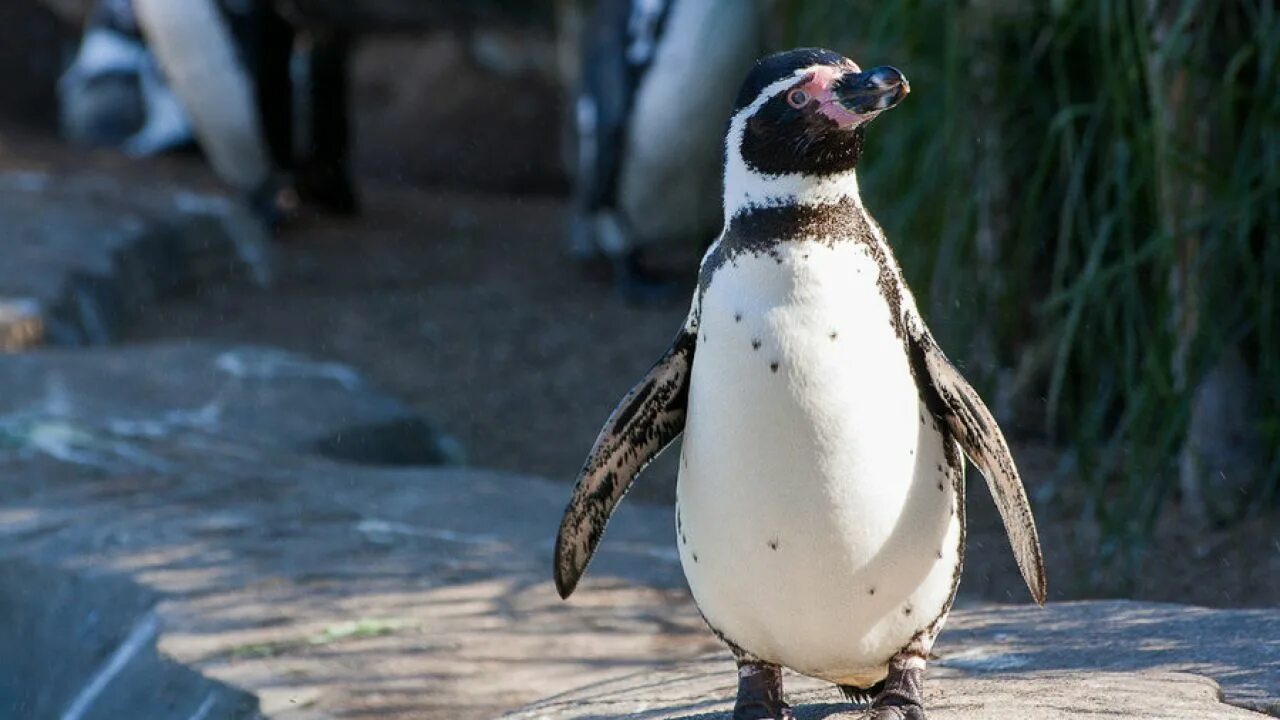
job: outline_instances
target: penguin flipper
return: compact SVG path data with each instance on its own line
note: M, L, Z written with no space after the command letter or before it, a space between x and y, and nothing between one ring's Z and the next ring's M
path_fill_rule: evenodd
M1000 514L1021 574L1037 604L1043 605L1046 598L1046 580L1043 560L1036 527L1026 492L1005 439L994 417L976 392L953 365L921 322L909 332L912 364L932 411L947 427L960 443L966 454L983 474Z
M582 469L560 526L555 548L554 573L557 590L563 599L573 592L595 551L610 516L636 476L654 458L684 430L691 369L696 342L696 332L687 325L677 336L668 350L619 404L604 425Z

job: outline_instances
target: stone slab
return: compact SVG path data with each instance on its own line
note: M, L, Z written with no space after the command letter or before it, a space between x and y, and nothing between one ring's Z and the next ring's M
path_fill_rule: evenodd
M220 197L166 188L138 188L105 174L56 175L34 171L0 172L0 288L0 351L13 351L43 344L66 345L103 344L117 339L126 323L145 305L163 296L214 279L246 274L264 282L270 278L265 231L236 204Z
M945 671L932 673L925 689L929 720L985 720L989 718L1033 718L1037 720L1076 720L1083 717L1154 720L1260 720L1266 716L1219 702L1217 685L1203 676L1182 673L1038 672L1006 677L966 677ZM731 720L735 679L730 656L724 655L666 670L615 681L558 697L505 716L503 720L602 720L606 718L628 718L634 720ZM834 688L817 686L814 681L799 679L787 695L796 709L796 720L855 720L864 716L863 711L848 704Z
M234 445L241 454L260 457L270 453L327 453L341 458L356 457L370 464L438 464L456 459L458 448L402 402L377 390L352 368L336 363L316 361L273 348L206 343L180 343L106 348L92 352L53 349L0 357L0 455L42 453L90 467L164 465L164 461L143 449L138 440L193 454L214 445Z
M361 453L316 453L348 428L392 425L408 411L348 368L263 348L196 344L39 351L0 358L0 568L27 564L69 579L84 604L51 602L45 583L17 584L3 601L28 613L49 605L43 626L72 628L87 616L137 617L138 589L154 600L156 655L132 672L121 671L111 697L143 702L145 669L173 662L199 673L177 682L174 718L187 718L199 677L255 696L264 716L286 720L339 717L487 719L558 693L512 718L722 717L734 687L732 663L718 648L682 586L671 511L629 503L621 506L588 576L570 602L559 601L550 582L553 539L569 488L527 477L452 467L379 467L347 461ZM1273 712L1277 694L1276 611L1214 611L1174 606L1119 602L1051 604L1048 608L978 605L959 607L940 643L928 686L936 718L1081 716L1243 718L1250 712L1217 701L1217 682L1228 700ZM819 683L789 680L806 718L848 716L849 708ZM43 641L9 644L4 652L44 653L29 666L56 672L60 663L96 664ZM61 647L118 648L123 621L108 623L115 633Z
M1099 715L1131 719L1218 718L1262 718L1261 712L1280 716L1280 650L1274 641L1280 634L1280 610L1219 610L1164 604L1108 601L1056 603L1043 608L1002 605L977 605L955 610L938 646L925 683L929 715L933 720L965 720L998 716L1055 720ZM507 716L507 720L583 720L608 717L654 720L730 720L736 683L731 657L725 652L671 669L636 675L553 698ZM789 674L786 683L799 719L860 717L862 713L843 701L831 685Z
M945 665L973 673L1074 672L1183 672L1207 676L1221 685L1225 702L1280 716L1280 611L1274 608L1225 610L1170 604L1121 601L1054 602L1044 608L1021 605L985 605L965 608L952 616L936 650Z
M87 599L81 609L57 607L46 625L74 627L87 607L122 617L136 612L134 586L154 595L159 655L256 697L266 717L289 719L340 717L487 719L546 695L629 671L702 655L716 647L681 590L678 560L669 547L671 512L631 506L620 513L580 600L563 604L550 584L552 540L568 492L564 486L516 476L451 467L382 468L334 460L308 452L314 438L353 422L387 417L396 404L344 368L268 351L197 345L35 351L0 360L0 567L23 562L75 579ZM7 595L7 601L30 612L50 600L43 585L32 582ZM31 666L55 672L72 659L39 655ZM57 642L42 642L21 652L56 653ZM112 635L84 648L117 646L120 638ZM137 688L121 673L123 695Z

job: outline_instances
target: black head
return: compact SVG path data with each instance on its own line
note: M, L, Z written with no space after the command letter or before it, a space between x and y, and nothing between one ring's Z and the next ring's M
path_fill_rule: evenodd
M730 138L741 120L741 135L737 147L748 170L767 175L790 175L825 176L845 172L856 167L861 151L865 125L875 116L898 103L910 90L903 73L886 65L863 72L853 61L827 49L801 48L768 56L758 61L743 84L735 106Z

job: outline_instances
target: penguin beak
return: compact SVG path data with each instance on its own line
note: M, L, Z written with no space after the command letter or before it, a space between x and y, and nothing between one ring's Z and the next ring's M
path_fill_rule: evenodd
M859 116L873 116L898 104L910 91L909 83L901 71L891 66L879 66L863 72L855 72L844 75L832 88L835 99L846 110Z

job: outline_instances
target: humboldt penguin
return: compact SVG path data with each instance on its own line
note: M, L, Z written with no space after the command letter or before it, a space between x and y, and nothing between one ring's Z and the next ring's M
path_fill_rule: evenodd
M189 144L194 140L188 118L180 102L166 84L154 57L144 43L130 0L99 0L90 11L75 58L57 83L61 129L67 139L84 145L116 147L131 155L147 156Z
M186 110L202 151L217 175L241 194L260 215L270 218L275 214L276 177L262 129L253 76L234 37L231 26L216 0L190 0L180 3L163 0L132 0L140 31L157 59L166 80Z
M763 25L758 0L599 0L584 27L579 83L573 109L577 139L570 237L571 253L581 262L604 261L622 295L638 302L670 296L675 286L644 263L645 250L681 242L704 248L718 230L722 135L741 70L760 54L763 44Z
M260 0L194 0L177 12L160 0L98 0L92 8L74 61L58 82L62 131L70 140L88 145L117 147L133 156L161 153L198 140L217 175L242 194L263 219L276 220L280 173L287 174L300 199L336 213L354 213L359 207L350 167L350 126L348 101L350 32L313 20L289 4Z
M1021 574L1037 604L1045 601L1046 585L1038 538L1025 490L1001 430L985 404L944 354L920 314L884 234L862 202L856 172L869 122L907 97L909 85L901 72L887 65L866 70L831 50L801 49L765 57L754 66L738 94L725 141L724 228L703 259L689 314L672 345L609 417L587 459L559 529L553 573L562 598L573 592L615 507L642 468L683 431L676 506L677 546L692 595L708 625L731 649L739 666L735 720L794 717L783 696L781 667L830 682L855 701L869 701L868 717L878 720L924 719L922 673L954 599L963 562L965 455L982 471L1003 520Z

